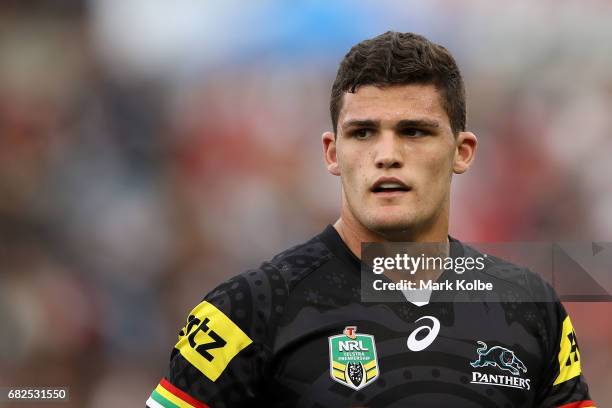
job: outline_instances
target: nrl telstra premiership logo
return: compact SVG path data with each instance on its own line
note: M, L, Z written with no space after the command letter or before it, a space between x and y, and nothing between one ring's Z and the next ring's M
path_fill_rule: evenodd
M342 334L329 337L330 376L333 380L351 388L358 390L373 382L379 375L377 356L374 336L366 334L357 334L357 326L346 326Z
M521 377L528 371L523 362L519 359L513 351L507 348L499 346L488 347L487 344L481 341L476 341L481 347L476 350L478 354L477 360L470 363L472 367L477 368L491 366L503 371L507 371L513 375L491 374L473 371L471 383L501 386L530 390L530 379Z

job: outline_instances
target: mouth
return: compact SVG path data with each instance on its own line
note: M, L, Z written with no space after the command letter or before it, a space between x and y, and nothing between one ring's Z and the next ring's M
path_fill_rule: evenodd
M379 178L376 182L370 189L371 192L381 196L396 195L407 192L411 191L411 187L410 187L400 180L395 178Z

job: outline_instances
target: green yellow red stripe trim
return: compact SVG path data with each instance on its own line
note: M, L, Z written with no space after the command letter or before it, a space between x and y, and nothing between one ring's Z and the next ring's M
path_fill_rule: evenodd
M147 401L147 407L152 408L211 408L205 404L197 400L178 388L176 387L164 378L153 391Z
M147 408L178 408L178 406L167 399L160 394L154 389L147 402Z

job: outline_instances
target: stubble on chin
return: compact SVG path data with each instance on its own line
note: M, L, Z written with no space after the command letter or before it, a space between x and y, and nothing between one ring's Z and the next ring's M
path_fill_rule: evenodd
M413 235L416 228L414 224L402 223L403 224L387 225L376 225L372 226L371 230L384 238L389 241L405 241L409 240L408 236L409 237Z
M418 229L419 225L413 214L407 214L403 216L398 215L398 216L388 219L381 219L379 215L372 214L362 221L362 225L371 231L390 241L405 241L407 237L411 236Z

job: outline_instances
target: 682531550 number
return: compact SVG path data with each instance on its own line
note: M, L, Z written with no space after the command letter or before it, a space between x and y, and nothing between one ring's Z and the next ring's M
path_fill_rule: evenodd
M68 401L69 396L68 387L2 387L2 391L0 394L0 402L4 402L20 400L39 401Z

